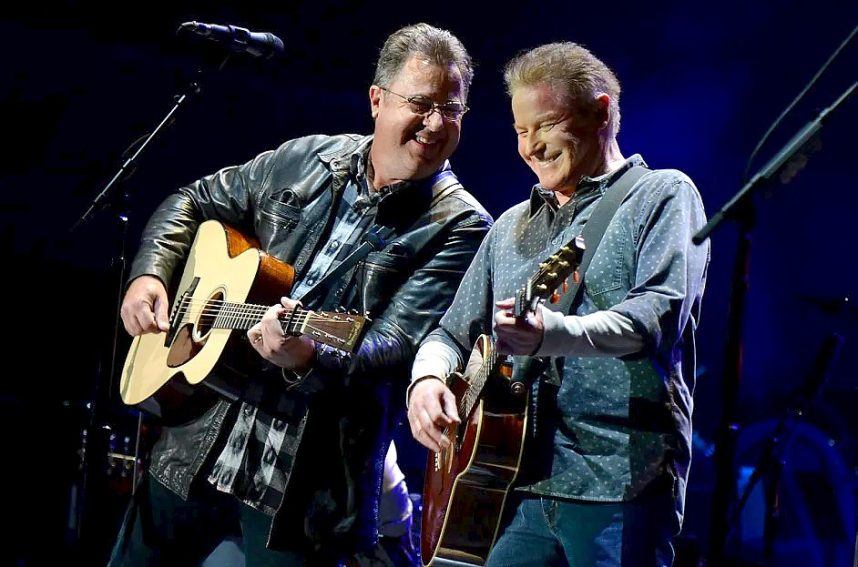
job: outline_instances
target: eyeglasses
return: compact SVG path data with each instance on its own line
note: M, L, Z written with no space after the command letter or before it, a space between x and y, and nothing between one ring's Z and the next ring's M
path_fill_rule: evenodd
M418 95L408 97L392 91L384 87L378 87L382 90L398 97L407 102L412 112L427 118L432 112L437 110L441 116L445 119L453 121L458 121L470 109L465 104L455 101L450 101L440 104L434 102L426 96Z

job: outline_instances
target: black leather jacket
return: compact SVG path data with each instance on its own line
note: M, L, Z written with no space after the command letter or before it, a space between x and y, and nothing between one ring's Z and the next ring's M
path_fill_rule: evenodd
M332 377L342 386L332 395L311 401L307 422L283 502L272 526L269 547L298 538L318 548L346 553L373 545L383 460L395 409L402 409L409 368L420 341L434 328L454 297L457 286L492 222L489 214L461 186L439 195L439 188L425 184L425 191L410 187L381 200L376 220L396 229L385 250L371 253L337 291L342 306L370 312L374 319L349 368ZM132 266L131 278L150 273L168 283L191 245L197 225L203 220L215 218L257 236L263 250L294 266L299 276L310 262L335 213L332 204L354 170L357 156L371 143L371 136L313 136L291 140L241 166L229 167L179 190L160 205L144 230L141 246ZM184 498L219 437L227 435L237 403L223 400L192 422L164 428L153 450L150 474Z

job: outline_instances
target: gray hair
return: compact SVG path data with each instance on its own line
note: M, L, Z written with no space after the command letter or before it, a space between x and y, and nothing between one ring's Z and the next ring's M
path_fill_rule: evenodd
M608 126L608 134L615 138L619 131L620 123L619 100L621 89L618 79L610 69L587 49L573 42L559 42L544 45L521 53L515 57L504 67L504 78L508 94L512 96L515 89L524 86L535 86L541 84L547 84L564 92L569 102L573 104L589 104L592 97L599 93L607 93L611 99Z
M411 56L416 55L423 56L433 63L445 67L455 63L462 77L464 95L466 100L474 72L471 58L461 41L448 31L423 23L417 23L400 29L389 36L381 49L377 63L373 84L383 87L388 87Z

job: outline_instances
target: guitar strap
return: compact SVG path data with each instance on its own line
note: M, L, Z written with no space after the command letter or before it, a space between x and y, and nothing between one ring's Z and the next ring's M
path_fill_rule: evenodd
M374 224L368 230L361 244L339 264L323 276L318 283L297 300L307 306L314 300L326 294L330 287L334 284L347 272L371 252L383 249L394 232L392 228Z
M650 170L641 166L633 166L620 177L604 194L591 216L587 221L581 233L584 240L585 251L578 269L579 278L577 283L572 282L567 291L556 304L547 304L550 309L567 314L573 313L573 307L577 308L583 287L584 275L602 240L610 223L619 207L629 194L640 178Z
M388 241L395 232L393 228L377 224L373 224L368 230L361 244L339 264L323 276L318 283L297 300L308 306L313 301L326 295L329 289L371 252L380 251L387 245ZM430 203L430 208L443 198L455 190L462 187L454 174L449 169L437 175L433 183L433 190L435 194Z

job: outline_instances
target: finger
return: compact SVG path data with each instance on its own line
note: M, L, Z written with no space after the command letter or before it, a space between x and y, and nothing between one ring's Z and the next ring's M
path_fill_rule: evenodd
M433 421L427 412L423 411L419 416L420 427L415 438L425 446L430 449L437 452L441 450L441 446L440 441L442 432L438 430Z
M137 324L140 328L140 333L146 333L157 331L157 326L154 313L150 304L144 300L141 300L140 303L135 311L135 316Z
M255 342L262 339L262 334L263 336L262 330L260 324L256 324L248 330L246 334L248 338L251 342Z
M158 293L156 296L154 307L154 314L157 328L164 332L169 331L169 323L167 309L168 300L165 294Z
M444 415L450 419L450 423L460 423L461 419L458 413L455 397L449 389L445 389L442 394L442 400Z
M421 416L421 411L426 413L430 418L432 422L435 426L446 427L453 423L453 420L447 416L442 405L442 400L443 390L439 391L435 389L431 389L426 392L422 398L422 403L418 404L418 410L417 414Z
M421 445L432 451L436 453L440 452L441 447L430 438L423 434L414 437Z
M275 305L270 307L262 317L260 325L261 331L264 336L266 341L281 341L284 337L283 327L281 323L280 318L286 311L281 305Z
M498 301L495 306L502 310L508 310L513 308L515 304L515 300L513 297Z
M130 303L126 301L123 304L121 308L121 318L126 332L131 336L136 336L142 333L136 318L136 314L132 308Z
M268 308L264 314L261 320L263 324L267 322L276 321L281 314L285 312L285 308L279 304L275 304Z
M494 316L494 325L496 329L506 327L514 326L514 318L510 317L508 312L501 311L497 311Z
M126 331L130 336L134 337L142 334L142 330L139 325L135 317L132 315L128 318L123 317L123 323Z

